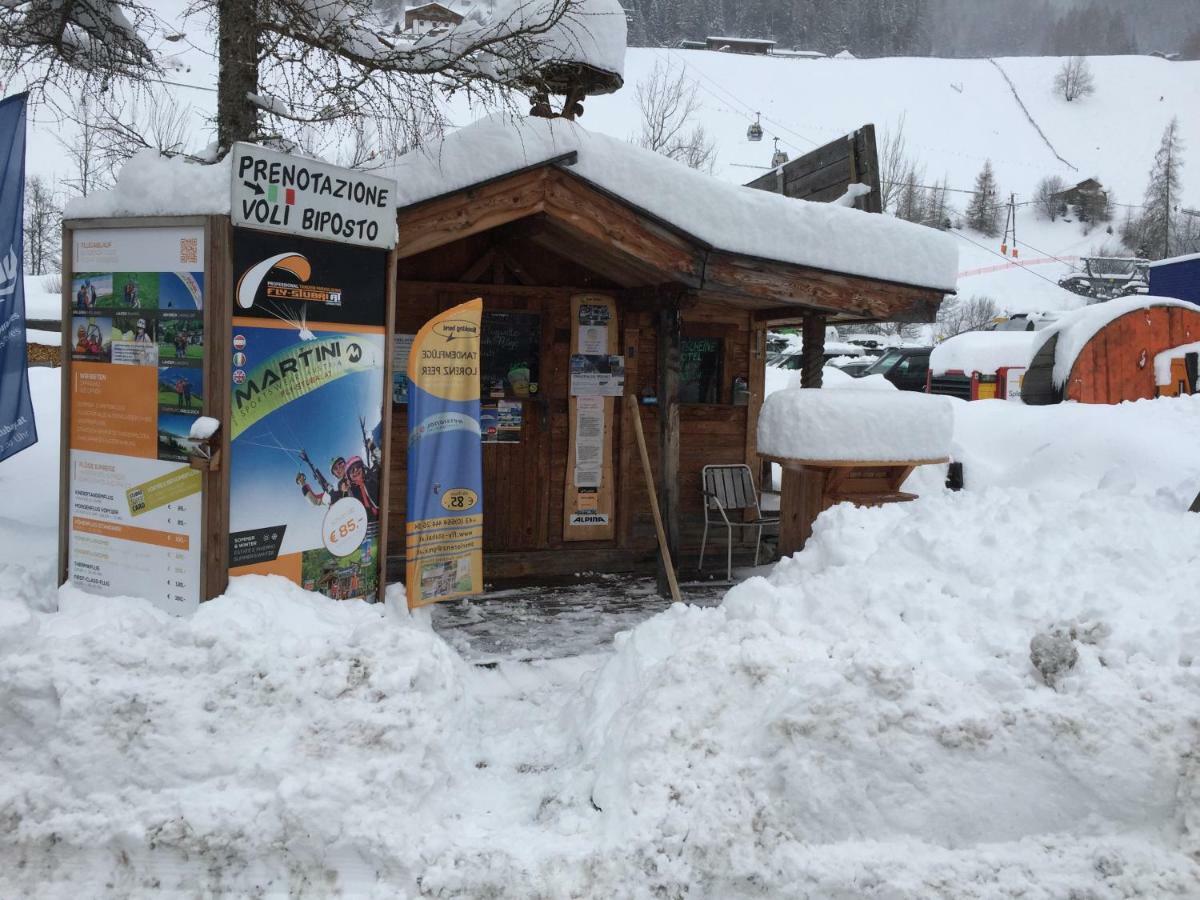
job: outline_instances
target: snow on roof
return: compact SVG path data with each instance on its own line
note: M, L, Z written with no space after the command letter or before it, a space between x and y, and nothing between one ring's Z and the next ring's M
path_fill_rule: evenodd
M945 459L949 455L953 431L953 411L947 397L913 392L865 390L850 388L836 390L790 388L770 394L765 400L758 420L757 439L759 454L781 458L814 461L867 461L890 462Z
M1192 303L1171 298L1135 295L1085 307L1067 314L1048 328L1034 333L1039 337L1031 356L1035 356L1054 335L1058 335L1052 376L1055 387L1062 387L1067 381L1077 358L1089 341L1103 328L1124 314L1153 307L1180 307L1200 312L1200 307Z
M1039 336L1039 332L1031 331L974 331L957 335L934 347L930 357L930 370L935 377L952 371L965 373L994 374L1002 367L1028 367L1033 355L1033 347Z
M1164 259L1150 263L1148 268L1155 268L1163 266L1200 260L1200 253L1191 254Z
M797 265L947 291L955 289L959 249L951 235L891 217L829 204L809 202L727 183L633 144L587 130L569 120L534 118L516 120L494 115L454 132L437 145L409 152L379 174L396 178L398 206L404 207L548 161L575 150L579 160L568 171L708 245L727 251Z
M1157 385L1171 384L1171 370L1173 360L1182 358L1191 353L1200 353L1200 341L1169 348L1155 355L1155 372Z
M114 188L74 199L66 203L64 218L103 218L125 216L138 216L204 214L222 215L230 212L230 162L228 158L217 164L205 165L188 162L180 158L163 157L153 150L143 150L129 160L121 170Z
M853 60L858 58L848 50L843 50L832 57L835 59L844 59Z
M727 36L707 36L706 40L710 42L718 42L725 41L729 42L772 46L776 44L776 41L768 39L747 38Z
M543 24L553 9L554 0L499 0L491 11L485 14L478 6L467 16L468 20L486 15L485 24L510 28L528 28L535 33L534 57L544 65L556 63L579 63L623 77L627 35L626 12L617 0L573 0L565 13L548 27ZM455 31L463 29L461 24Z

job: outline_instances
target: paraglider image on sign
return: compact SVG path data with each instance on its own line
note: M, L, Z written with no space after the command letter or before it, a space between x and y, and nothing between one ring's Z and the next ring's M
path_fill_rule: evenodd
M307 588L337 599L374 597L380 588L382 549L380 537L385 356L384 285L386 253L238 230L235 237L236 313L233 320L231 390L230 574L280 574Z

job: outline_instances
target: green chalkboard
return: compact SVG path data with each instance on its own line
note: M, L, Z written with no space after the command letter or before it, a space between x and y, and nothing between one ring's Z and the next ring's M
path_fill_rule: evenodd
M681 342L681 365L679 389L679 403L721 403L722 366L723 362L723 340L719 338L683 338Z
M540 385L541 318L537 313L484 311L482 319L482 349L481 398L523 398L537 395Z

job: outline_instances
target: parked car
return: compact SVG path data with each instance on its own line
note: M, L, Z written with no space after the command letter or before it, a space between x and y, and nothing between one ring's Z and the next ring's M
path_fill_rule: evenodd
M882 375L900 390L925 392L931 347L905 347L889 349L872 365L862 375Z
M866 358L858 358L848 359L843 357L839 360L832 361L831 365L843 372L854 377L859 377L865 374L869 368L878 361L878 357L873 356Z

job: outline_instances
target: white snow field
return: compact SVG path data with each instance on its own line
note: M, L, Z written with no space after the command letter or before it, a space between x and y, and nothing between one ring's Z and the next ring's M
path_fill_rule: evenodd
M955 456L965 462L967 491L945 493L938 466L919 475L920 501L873 510L838 507L823 515L806 551L733 588L718 609L676 606L623 634L602 654L480 668L467 664L393 588L388 606L332 602L275 579L245 577L189 619L170 619L139 598L100 599L53 586L58 373L32 372L43 443L0 466L0 877L0 897L113 896L1047 898L1200 897L1200 606L1200 515L1184 512L1200 483L1200 396L1103 407L953 402ZM1055 630L1074 645L1079 661L1048 686L1030 662L1030 639Z

